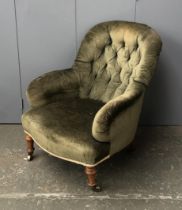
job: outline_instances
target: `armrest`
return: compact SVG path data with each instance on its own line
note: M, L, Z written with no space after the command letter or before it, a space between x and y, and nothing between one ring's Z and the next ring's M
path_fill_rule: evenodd
M40 106L49 102L54 95L59 94L68 94L73 93L71 94L78 92L79 84L79 78L75 71L71 69L67 69L63 70L58 70L46 73L39 77L33 80L29 85L26 92L27 98L31 106L34 107Z
M135 105L135 104L138 100L143 95L145 88L143 85L138 84L136 87L125 92L124 94L117 97L113 99L104 105L96 114L93 122L92 129L92 134L95 139L101 142L107 142L111 141L110 130L111 125L116 118L122 113L128 112L126 111Z

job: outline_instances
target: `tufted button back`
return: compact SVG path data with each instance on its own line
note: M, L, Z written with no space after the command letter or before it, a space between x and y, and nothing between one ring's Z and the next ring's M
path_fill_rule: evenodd
M133 81L143 83L144 85L148 85L152 77L155 66L161 47L161 41L159 36L153 29L146 25L137 23L122 21L111 21L102 23L101 23L93 27L86 35L81 44L73 69L78 71L81 83L80 90L80 97L87 98L87 97L105 102L119 95L124 93L127 88Z

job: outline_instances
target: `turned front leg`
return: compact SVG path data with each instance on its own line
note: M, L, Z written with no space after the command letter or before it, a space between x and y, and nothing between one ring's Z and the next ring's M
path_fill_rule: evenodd
M28 152L27 160L30 160L28 161L32 160L33 156L34 148L34 142L32 138L32 137L27 134L25 134L25 139L27 143L27 154Z
M87 167L86 165L85 170L85 172L87 176L88 184L88 186L92 188L92 190L97 192L101 191L101 187L97 185L96 180L96 171L95 167Z

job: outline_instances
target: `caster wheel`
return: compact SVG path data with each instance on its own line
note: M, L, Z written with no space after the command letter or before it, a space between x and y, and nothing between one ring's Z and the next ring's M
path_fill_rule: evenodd
M25 159L24 157L25 160L30 161L34 158L33 157L32 155L28 155Z
M32 160L32 156L30 155L28 155L27 158L28 161L31 161Z
M97 185L91 187L92 191L97 192L101 192L102 190L101 186Z

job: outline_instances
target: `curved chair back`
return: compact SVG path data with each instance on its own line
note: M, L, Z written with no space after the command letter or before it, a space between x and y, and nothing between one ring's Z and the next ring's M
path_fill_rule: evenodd
M79 71L81 82L80 93L80 97L84 98L87 97L105 102L106 102L122 94L132 85L133 81L148 85L152 77L161 47L161 41L159 36L153 29L146 25L137 23L122 21L111 21L109 22L101 23L93 27L86 35L81 44L74 66Z

